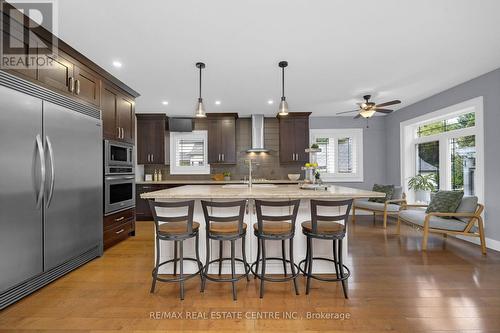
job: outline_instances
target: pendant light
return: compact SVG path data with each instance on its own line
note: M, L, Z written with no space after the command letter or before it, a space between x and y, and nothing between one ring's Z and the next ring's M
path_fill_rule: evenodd
M198 118L205 118L206 116L202 98L201 96L202 80L202 69L206 68L205 67L205 63L199 62L195 64L197 65L196 66L199 70L199 96L197 104L195 116Z
M279 105L279 116L287 116L288 114L288 104L286 100L286 98L284 94L284 68L288 66L288 62L286 61L281 61L280 63L279 61L279 66L282 70L282 92L281 101Z

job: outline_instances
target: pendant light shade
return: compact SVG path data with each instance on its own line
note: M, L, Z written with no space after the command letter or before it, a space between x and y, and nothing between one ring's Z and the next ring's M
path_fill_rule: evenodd
M284 92L284 68L288 66L288 62L286 61L281 61L280 63L279 61L279 66L282 70L282 91L281 102L280 102L278 111L280 116L287 116L289 111L288 110L288 105Z
M199 70L199 96L196 108L195 115L198 118L206 118L205 109L203 104L203 100L201 96L202 80L202 69L206 68L205 67L205 63L199 62L195 64L197 65L196 66Z

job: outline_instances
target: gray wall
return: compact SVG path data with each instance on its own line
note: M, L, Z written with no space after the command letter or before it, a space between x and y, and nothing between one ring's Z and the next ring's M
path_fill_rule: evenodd
M364 182L338 183L339 185L365 189L371 189L374 183L382 184L386 183L386 157L385 122L384 117L374 117L368 122L369 128L366 127L366 121L349 117L310 117L310 129L333 129L356 128L363 128L363 142Z
M484 124L485 202L486 208L485 212L486 236L496 240L500 240L500 224L497 220L500 216L500 178L499 174L500 164L500 69L491 72L452 88L414 104L401 109L385 118L387 167L386 172L387 183L400 184L400 123L406 120L483 95L484 105Z

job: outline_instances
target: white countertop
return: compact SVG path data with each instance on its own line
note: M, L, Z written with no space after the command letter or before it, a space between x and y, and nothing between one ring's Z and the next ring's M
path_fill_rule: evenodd
M166 185L171 184L173 185L177 184L184 185L189 185L194 184L192 185L203 184L211 185L224 184L242 184L246 183L242 180L219 181L211 180L164 180L160 181L136 181L136 184L145 185L162 185L162 184ZM255 184L298 184L299 182L303 182L303 180L294 181L288 180L266 180L264 181L259 180L252 182Z
M334 185L329 185L327 190L308 190L300 189L297 184L293 185L257 186L251 188L245 187L241 188L228 188L221 185L188 185L140 194L142 199L213 199L217 198L222 199L234 198L245 199L319 199L339 199L356 198L385 197L385 193L364 190Z

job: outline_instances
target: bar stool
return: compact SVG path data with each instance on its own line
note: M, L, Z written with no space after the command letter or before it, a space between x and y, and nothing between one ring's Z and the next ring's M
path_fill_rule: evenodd
M243 222L246 204L246 200L227 202L214 202L201 200L201 202L205 218L206 228L206 262L202 276L202 284L201 291L204 292L206 280L217 282L232 282L232 288L233 300L237 300L237 293L235 283L244 277L249 281L248 275L250 271L250 267L246 260L245 242L247 225ZM231 260L231 278L216 278L209 275L208 270L211 263L218 262L219 276L221 275L222 261ZM238 208L238 214L233 216L215 216L209 213L209 207L211 211L215 208ZM210 260L210 240L219 240L219 259ZM231 241L231 258L223 258L223 241ZM235 241L241 238L242 250L242 259L235 257ZM244 267L245 273L237 276L235 274L235 261L243 263Z
M303 234L307 236L306 258L299 263L299 269L307 277L306 288L306 295L309 295L311 278L322 281L331 282L336 282L341 281L345 298L348 298L347 290L345 282L350 277L350 270L343 264L342 253L342 241L346 234L348 217L352 205L353 199L347 200L333 201L310 200L311 208L311 221L306 221L302 223ZM314 257L313 252L312 239L333 240L333 259L321 257ZM327 278L312 274L312 266L314 260L319 260L333 262L335 268L336 278ZM341 207L345 205L346 209L345 214L330 216L318 215L318 207ZM344 220L344 224L334 222ZM344 274L344 268L348 272ZM304 263L304 269L301 268Z
M199 258L199 223L193 221L194 207L194 200L179 202L157 202L153 200L149 200L149 204L154 218L156 237L156 263L152 273L153 280L150 292L154 294L156 281L167 282L180 282L180 299L184 300L184 281L185 281L199 274L203 282L202 274L203 266ZM160 241L174 241L174 259L168 260L160 263ZM176 276L176 270L177 262L179 262L179 277L173 278L166 278L158 277L158 271L161 266L171 263L174 263L174 276ZM195 237L195 245L196 259L184 257L183 253L184 249L184 240L189 239ZM187 215L177 216L159 216L157 212L157 208L174 209L180 209L187 208ZM184 275L183 266L184 260L193 261L197 263L198 267L198 271L188 275ZM177 248L179 245L179 258L177 255Z
M269 201L255 200L257 216L257 223L253 225L254 233L258 240L257 260L251 266L252 272L256 278L261 279L260 288L260 298L263 298L264 292L264 281L275 282L285 282L293 279L296 296L299 295L297 281L297 277L299 273L299 267L294 263L293 254L293 241L295 230L295 226L300 200L278 201ZM272 278L266 275L266 263L269 259L283 262L284 278ZM282 252L282 257L266 257L266 240L281 240ZM287 215L264 215L262 212L262 207L287 207L292 208L292 213ZM289 260L286 259L285 252L285 241L289 239ZM287 263L290 264L291 271L291 275L287 277ZM261 273L258 272L260 262L262 262Z

